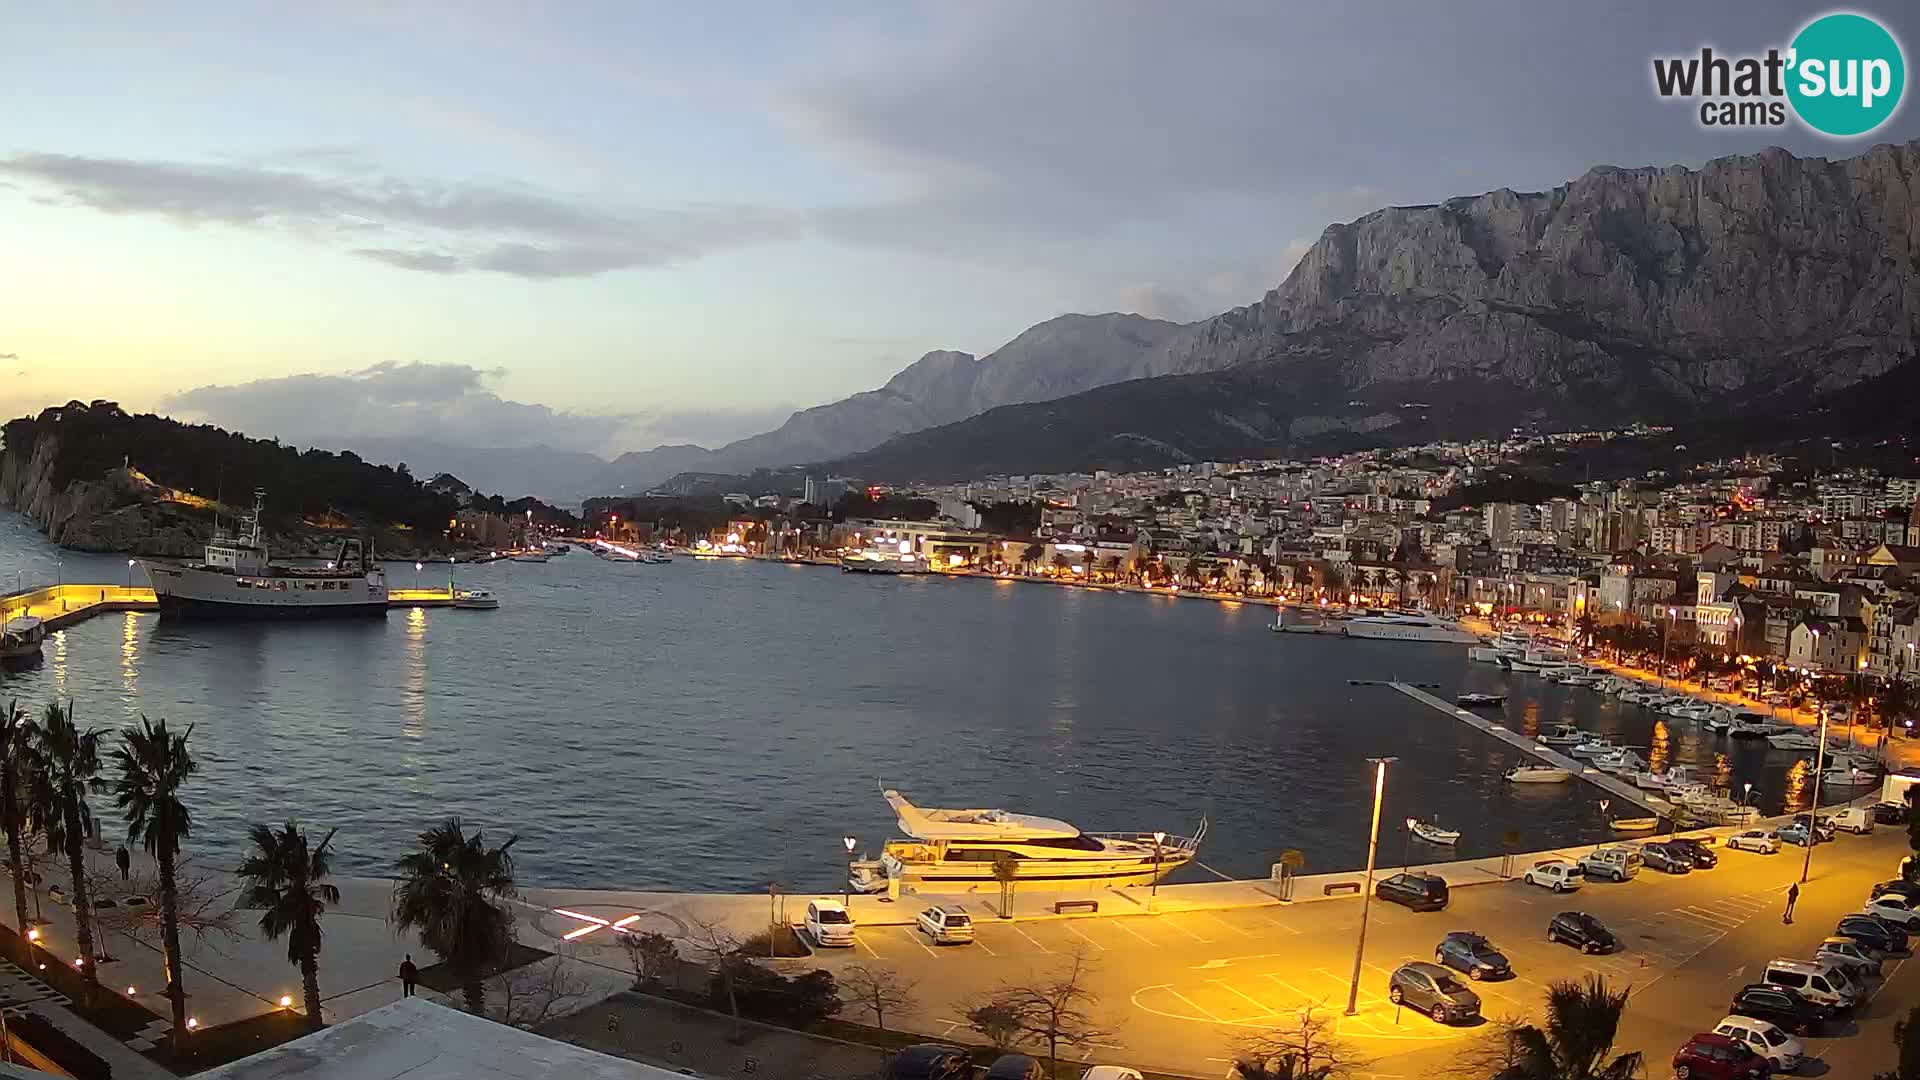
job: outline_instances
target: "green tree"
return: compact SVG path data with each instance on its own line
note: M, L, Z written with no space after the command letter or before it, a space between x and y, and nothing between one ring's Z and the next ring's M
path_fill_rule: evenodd
M1001 909L1000 913L1002 918L1012 918L1011 906L1015 885L1019 870L1019 862L1009 853L1003 852L992 862L992 874L1000 886Z
M29 823L46 837L48 850L65 852L72 881L77 944L89 994L98 984L91 906L82 844L93 823L86 795L104 790L99 751L101 732L94 728L83 732L75 725L71 703L64 707L57 702L49 703L31 735L31 763L28 768Z
M10 702L4 711L0 711L0 829L4 830L7 846L9 872L12 878L18 931L25 938L29 924L22 836L23 831L22 798L26 771L24 767L30 752L29 739L32 729L30 717L16 702Z
M1518 1063L1512 1073L1516 1080L1629 1080L1641 1070L1644 1055L1635 1052L1612 1056L1613 1046L1629 995L1627 990L1614 991L1601 976L1589 976L1584 982L1556 981L1547 990L1545 1029L1531 1025L1516 1026L1510 1036Z
M180 791L197 767L186 746L193 725L182 732L170 731L164 718L156 723L141 715L140 726L126 729L113 757L119 773L114 785L115 804L124 812L129 843L140 843L156 858L160 880L163 954L167 977L166 988L173 1019L172 1049L178 1055L186 1028L186 1004L182 976L176 863L180 842L191 834L191 811L180 799Z
M512 943L512 913L501 901L516 896L511 850L517 835L498 848L486 848L481 830L466 836L459 818L450 816L445 822L420 834L418 849L403 856L396 864L401 874L392 894L390 921L400 929L417 931L426 947L438 955L459 980L468 1010L476 1015L485 1015L484 977L505 957Z
M318 960L324 940L320 919L329 904L338 905L341 893L330 881L330 843L337 830L332 830L314 847L296 823L289 820L279 832L259 823L249 830L253 847L239 867L243 905L262 910L259 926L268 941L287 938L289 961L301 971L308 1029L315 1032L322 1027L322 1001L318 979Z
M1022 563L1024 568L1030 569L1044 557L1045 547L1036 543L1027 545L1022 554Z

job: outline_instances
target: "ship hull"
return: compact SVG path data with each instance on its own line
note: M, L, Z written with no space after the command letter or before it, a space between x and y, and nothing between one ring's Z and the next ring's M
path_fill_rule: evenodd
M157 597L159 612L163 617L206 620L286 620L382 617L387 614L390 605L385 601L362 603L318 605L274 605L227 603L160 593Z
M246 620L295 620L384 616L389 607L386 586L363 576L248 576L174 564L150 563L144 565L152 582L162 618Z

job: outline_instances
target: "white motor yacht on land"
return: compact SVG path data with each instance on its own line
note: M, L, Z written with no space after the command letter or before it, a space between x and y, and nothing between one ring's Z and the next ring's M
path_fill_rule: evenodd
M1192 837L1147 833L1084 833L1065 821L995 809L938 809L918 807L895 789L885 789L882 794L896 814L899 827L910 839L887 841L880 861L889 877L934 893L995 884L995 862L1007 857L1013 861L1015 879L1026 887L1080 888L1092 885L1147 885L1191 862L1208 828L1204 820Z
M1343 626L1343 632L1347 637L1375 639L1477 645L1481 638L1453 621L1436 616L1423 614L1388 613L1348 619Z
M1442 845L1454 845L1460 837L1459 831L1441 828L1437 823L1408 818L1405 823L1413 836L1427 842Z
M1514 767L1505 774L1505 779L1514 783L1561 783L1567 781L1571 774L1567 769L1549 765L1524 764Z

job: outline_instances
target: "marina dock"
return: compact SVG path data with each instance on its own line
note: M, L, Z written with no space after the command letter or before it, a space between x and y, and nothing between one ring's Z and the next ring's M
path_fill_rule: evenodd
M1573 777L1597 786L1613 798L1639 806L1655 816L1664 817L1673 814L1674 806L1584 762L1538 743L1526 736L1450 703L1410 684L1390 681L1389 686L1407 696L1489 735L1544 762L1567 770Z
M159 606L153 588L116 585L76 583L48 586L0 595L0 620L21 616L41 618L49 632L59 630L98 615L125 611L158 612ZM456 599L453 587L388 590L389 608L434 607L452 607Z

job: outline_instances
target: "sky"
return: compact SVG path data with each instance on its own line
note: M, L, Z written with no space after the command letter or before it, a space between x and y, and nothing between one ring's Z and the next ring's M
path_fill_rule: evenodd
M11 11L0 99L0 412L101 397L307 444L406 434L468 445L545 445L607 454L668 442L718 443L774 427L789 411L874 387L932 348L987 353L1031 324L1064 312L1132 311L1186 322L1255 300L1278 283L1325 226L1378 208L1504 188L1544 190L1598 165L1689 164L1772 145L1833 158L1920 135L1920 113L1908 106L1868 139L1835 141L1800 128L1703 130L1691 108L1652 93L1650 57L1782 45L1818 7L1779 3L1168 2L596 3L99 4L79 1ZM1857 6L1912 42L1920 21L1906 6Z

